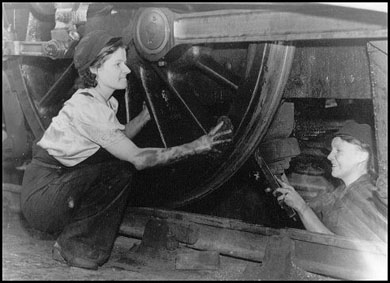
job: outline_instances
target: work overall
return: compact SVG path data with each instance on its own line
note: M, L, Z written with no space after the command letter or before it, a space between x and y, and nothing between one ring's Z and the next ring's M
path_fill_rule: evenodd
M26 169L23 181L21 197L21 205L24 216L33 228L50 233L60 233L57 242L63 251L67 262L72 265L72 258L81 258L102 265L109 259L126 207L134 167L130 163L118 160L103 149L83 162L73 167L67 167L63 165L47 153L47 151L39 148L31 162Z

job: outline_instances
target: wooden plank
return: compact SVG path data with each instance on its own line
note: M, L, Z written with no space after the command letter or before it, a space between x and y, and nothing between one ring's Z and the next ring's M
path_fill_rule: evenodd
M376 253L381 254L387 254L387 244L383 242L367 241L358 239L354 239L342 236L330 235L323 234L311 232L304 230L289 228L286 233L293 239L302 242L317 243L317 244L330 246L338 248L347 249L358 250L362 252Z
M298 266L307 271L332 277L352 280L373 279L385 279L387 272L387 255L383 253L381 254L365 251L356 246L355 249L346 248L346 249L336 246L304 241L294 240L294 251L292 261Z
M212 224L212 217L208 216L199 215L169 211L157 210L151 209L144 208L140 209L132 209L132 213L126 215L120 229L121 234L141 239L143 235L143 231L146 224L152 217L157 217L158 214L163 215L162 219L164 219L171 225L177 225L181 226L191 224L193 230L196 231L197 239L193 244L183 241L183 239L178 239L184 246L199 250L212 250L217 251L223 255L260 262L263 260L268 239L265 235L224 227L220 225L225 226L231 220L229 219L217 218L213 223L220 223L216 225ZM195 221L204 223L196 223L189 220L192 215L195 219ZM166 216L172 214L173 218ZM205 220L207 221L201 221L203 217ZM144 215L145 212L150 215Z
M132 208L132 213L126 216L120 230L124 234L135 234L142 239L142 223L146 223L151 217L159 217L159 215L171 225L196 225L198 233L198 238L194 244L183 244L187 247L199 250L216 251L223 255L259 262L272 261L272 257L265 257L270 241L270 237L289 238L293 243L290 251L282 249L279 257L287 256L291 253L292 261L298 266L307 271L342 279L359 279L382 278L387 271L387 243L375 242L352 239L346 237L320 234L292 228L276 230L264 227L235 220L183 212L146 208ZM268 253L272 253L271 248Z
M207 226L252 233L267 236L288 234L291 238L296 240L322 243L323 244L346 248L356 249L358 247L363 250L368 251L382 252L388 249L386 243L367 241L340 236L326 235L293 228L283 229L276 229L254 224L250 224L239 220L220 217L177 211L142 207L141 207L139 208L128 208L125 218L126 222L134 227L140 227L146 224L148 217L157 217L163 219L177 220L186 223L187 225L191 223L203 225L199 227ZM138 237L142 237L141 229L138 229ZM126 231L126 226L122 228Z
M198 224L215 227L238 230L247 232L251 232L263 235L279 235L281 234L280 230L263 226L262 225L245 223L245 222L239 220L207 215L204 215L179 211L161 209L142 207L133 208L129 207L126 213L126 218L130 218L126 221L137 221L135 216L142 215L152 217L156 217L164 219L179 220L189 223L193 223Z
M264 258L264 263L261 269L262 275L261 279L273 279L271 280L280 279L287 279L292 269L292 265L291 256L292 251L291 247L292 243L291 239L287 235L283 236L270 236L267 246L266 251Z
M202 250L215 250L224 255L244 259L260 262L263 260L268 239L269 237L248 232L244 232L236 230L224 229L208 226L202 226L198 224L200 226L199 233L199 240L193 245L186 245L186 246Z
M181 270L214 270L219 269L220 265L220 257L218 252L214 251L194 251L188 250L190 251L182 252L178 253L175 259L175 268Z
M348 41L335 41L331 43L312 43L301 46L298 44L289 78L287 82L283 97L288 98L325 98L348 99L372 99L370 88L369 70L366 46L363 42L354 42L353 46L350 40Z
M367 43L367 48L369 60L371 84L371 88L373 96L375 127L378 163L378 170L379 176L377 186L380 190L382 199L387 203L388 193L388 40L377 40L375 41L371 41Z

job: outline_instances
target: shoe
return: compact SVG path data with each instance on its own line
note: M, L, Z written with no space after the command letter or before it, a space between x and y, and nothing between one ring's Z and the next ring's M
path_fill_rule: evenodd
M97 263L93 261L77 257L69 257L72 259L66 259L63 254L64 254L60 246L56 241L55 243L52 252L52 257L53 259L62 263L65 263L71 266L87 269L97 270L98 268L98 263Z
M65 264L67 263L65 259L62 256L60 251L60 247L58 243L56 241L55 243L52 250L52 258L55 260Z

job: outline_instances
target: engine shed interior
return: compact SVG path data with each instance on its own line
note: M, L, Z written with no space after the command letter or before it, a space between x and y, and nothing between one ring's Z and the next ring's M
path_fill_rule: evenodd
M233 131L233 143L219 147L222 153L193 157L172 165L138 171L134 177L128 215L120 234L142 239L141 230L154 241L153 232L160 224L145 222L145 216L172 221L184 220L180 225L199 223L223 229L240 226L237 230L265 235L287 235L296 242L295 248L310 260L299 259L295 263L307 272L332 278L359 279L363 275L348 265L340 269L323 263L313 254L305 255L300 245L307 238L317 243L317 236L302 234L305 229L301 221L289 217L273 195L266 190L270 185L255 156L260 154L274 175L284 174L304 200L309 201L324 192L332 192L342 181L331 176L332 166L328 159L333 135L349 120L370 125L375 132L374 164L378 194L377 209L387 217L388 166L387 3L360 3L289 3L176 3L166 2L17 3L5 2L3 6L2 144L3 172L3 221L9 212L20 213L18 198L25 168L32 159L35 144L63 105L77 89L80 82L72 58L75 46L84 35L101 28L117 36L122 36L127 41L128 88L113 93L119 104L117 119L124 124L136 117L145 102L153 119L133 141L140 147L170 147L188 142L205 133L223 118ZM290 279L269 267L262 274L252 273L250 279L269 278ZM280 261L262 250L261 260L245 251L240 259L260 263L264 257ZM326 239L326 245L353 246L345 239ZM8 279L19 278L15 270L10 263ZM186 245L194 249L206 249L187 240ZM117 261L116 268L126 269L126 263ZM216 233L205 228L211 242ZM227 255L213 246L224 246L214 242L211 246L222 254ZM221 279L240 279L219 274ZM115 278L115 272L101 278ZM178 279L170 273L165 279ZM132 212L143 220L135 221ZM142 230L136 225L143 222Z

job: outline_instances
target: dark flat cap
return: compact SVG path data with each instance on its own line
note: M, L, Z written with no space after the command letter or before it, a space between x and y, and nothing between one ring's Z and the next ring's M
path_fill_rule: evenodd
M350 136L364 143L369 145L372 150L373 148L373 140L374 140L372 131L371 127L367 124L358 124L356 121L352 120L348 120L344 125L335 135L336 136L345 135Z
M106 45L110 40L116 37L103 30L96 30L88 33L82 38L75 48L74 59L74 64L76 68L80 71L82 71L89 67L96 58L99 53Z

